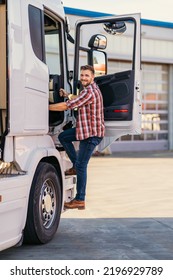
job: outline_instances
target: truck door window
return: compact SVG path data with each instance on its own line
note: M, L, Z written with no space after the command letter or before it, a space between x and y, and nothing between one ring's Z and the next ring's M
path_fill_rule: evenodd
M56 21L55 21L46 15L44 17L44 21L45 41L45 46L46 64L48 65L50 73L52 74L56 74L61 75L61 71L60 52L61 51L60 48L61 44L60 43L60 24Z
M60 97L59 93L59 89L64 86L63 85L63 74L62 76L63 68L63 64L62 45L61 30L61 26L60 22L59 22L50 16L46 14L44 16L44 23L45 45L45 59L47 66L48 64L49 72L49 102L51 103L55 103L62 102L64 97ZM64 113L62 112L49 112L49 124L52 126L56 126L60 124L63 120L64 118Z
M47 64L49 69L50 74L57 75L61 75L62 70L61 69L62 64L61 59L62 55L61 54L61 41L62 41L60 37L61 32L60 23L52 18L45 14L43 17L43 12L39 9L31 5L29 5L29 19L30 31L31 41L34 53L39 59Z
M44 53L43 49L44 45L43 40L43 31L42 24L43 26L42 15L42 11L39 9L31 5L29 5L29 17L30 33L33 50L36 56L42 61L44 61Z
M29 20L31 41L33 49L36 56L48 66L49 72L49 103L57 103L63 101L63 98L59 96L59 89L64 86L63 81L63 63L62 46L61 29L61 25L59 21L53 17L49 15L49 12L43 11L29 4ZM64 118L64 113L62 112L57 113L51 112L49 116L49 121L50 125L56 125L62 122Z
M7 111L7 94L6 89L7 83L6 85L7 79L6 75L7 75L6 71L7 67L6 66L6 33L6 7L5 5L1 5L0 8L0 147L2 150L3 135L6 129Z
M75 59L76 63L76 68L74 76L75 80L79 80L79 68L83 62L83 58L88 56L88 63L93 65L95 68L96 76L95 80L100 88L103 96L105 121L131 121L132 119L134 96L135 72L135 47L136 41L135 37L136 31L136 21L130 17L123 21L122 19L116 20L112 19L110 22L99 20L103 22L96 21L92 23L89 20L82 23L78 23L76 35L76 55ZM104 58L104 52L96 51L94 45L89 50L90 45L90 41L93 37L93 32L99 36L107 35L107 46L106 51L109 56L107 62L103 64ZM124 56L127 57L129 64L129 68L122 72L115 72L111 73L110 62L119 60L121 59L115 55L121 47L121 52L124 51ZM110 26L115 26L116 30L106 28ZM90 58L90 53L92 53L92 62ZM118 26L122 26L119 31ZM106 75L105 67L107 71L107 75ZM95 51L97 55L97 57L95 56Z

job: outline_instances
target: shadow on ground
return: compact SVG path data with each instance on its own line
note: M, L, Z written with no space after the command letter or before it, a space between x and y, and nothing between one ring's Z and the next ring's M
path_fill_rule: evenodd
M0 260L29 260L34 259L41 260L45 259L54 260L125 260L173 260L173 218L133 218L95 219L72 219L62 218L60 224L58 231L53 240L47 244L38 246L30 246L24 245L18 248L13 248L0 252Z

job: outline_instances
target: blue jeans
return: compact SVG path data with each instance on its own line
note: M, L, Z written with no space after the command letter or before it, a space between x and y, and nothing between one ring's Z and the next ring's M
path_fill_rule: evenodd
M77 179L77 184L76 189L77 187L77 193L75 199L80 200L85 200L86 191L87 173L87 166L90 158L96 146L100 143L103 138L95 136L94 137L90 137L86 139L80 140L79 149L79 150L76 154L76 151L74 147L72 142L77 141L76 136L76 128L71 128L66 130L59 135L59 140L60 142L63 146L72 163L73 163L73 167L76 169Z

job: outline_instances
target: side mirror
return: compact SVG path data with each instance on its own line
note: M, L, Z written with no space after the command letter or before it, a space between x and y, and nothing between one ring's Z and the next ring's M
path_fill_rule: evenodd
M106 36L99 34L95 34L97 35L93 35L90 39L88 44L88 48L89 46L92 50L93 48L96 49L105 49L107 45L107 40Z
M95 72L95 76L99 76L107 74L107 57L105 52L96 50L90 50L90 57L91 65L93 65Z
M111 22L105 23L103 27L105 31L109 34L114 35L118 35L123 34L126 30L126 26L125 22L119 21L115 22Z

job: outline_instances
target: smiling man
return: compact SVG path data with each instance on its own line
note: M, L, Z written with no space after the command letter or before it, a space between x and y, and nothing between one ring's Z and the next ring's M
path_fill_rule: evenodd
M81 209L85 209L86 181L87 183L87 166L90 158L96 146L100 143L104 136L105 127L104 125L103 102L102 95L98 86L94 81L94 68L89 65L81 66L80 79L83 89L80 93L76 98L72 98L72 94L68 95L62 88L60 91L60 95L66 97L68 96L70 99L65 102L50 105L49 108L52 111L65 111L63 110L78 108L78 115L76 121L76 127L68 129L63 132L59 135L59 140L63 146L69 157L73 165L73 167L66 171L64 175L77 175L77 190L75 198L69 202L65 202L64 208L75 209L73 208ZM78 154L76 152L73 143L75 141L80 141Z

